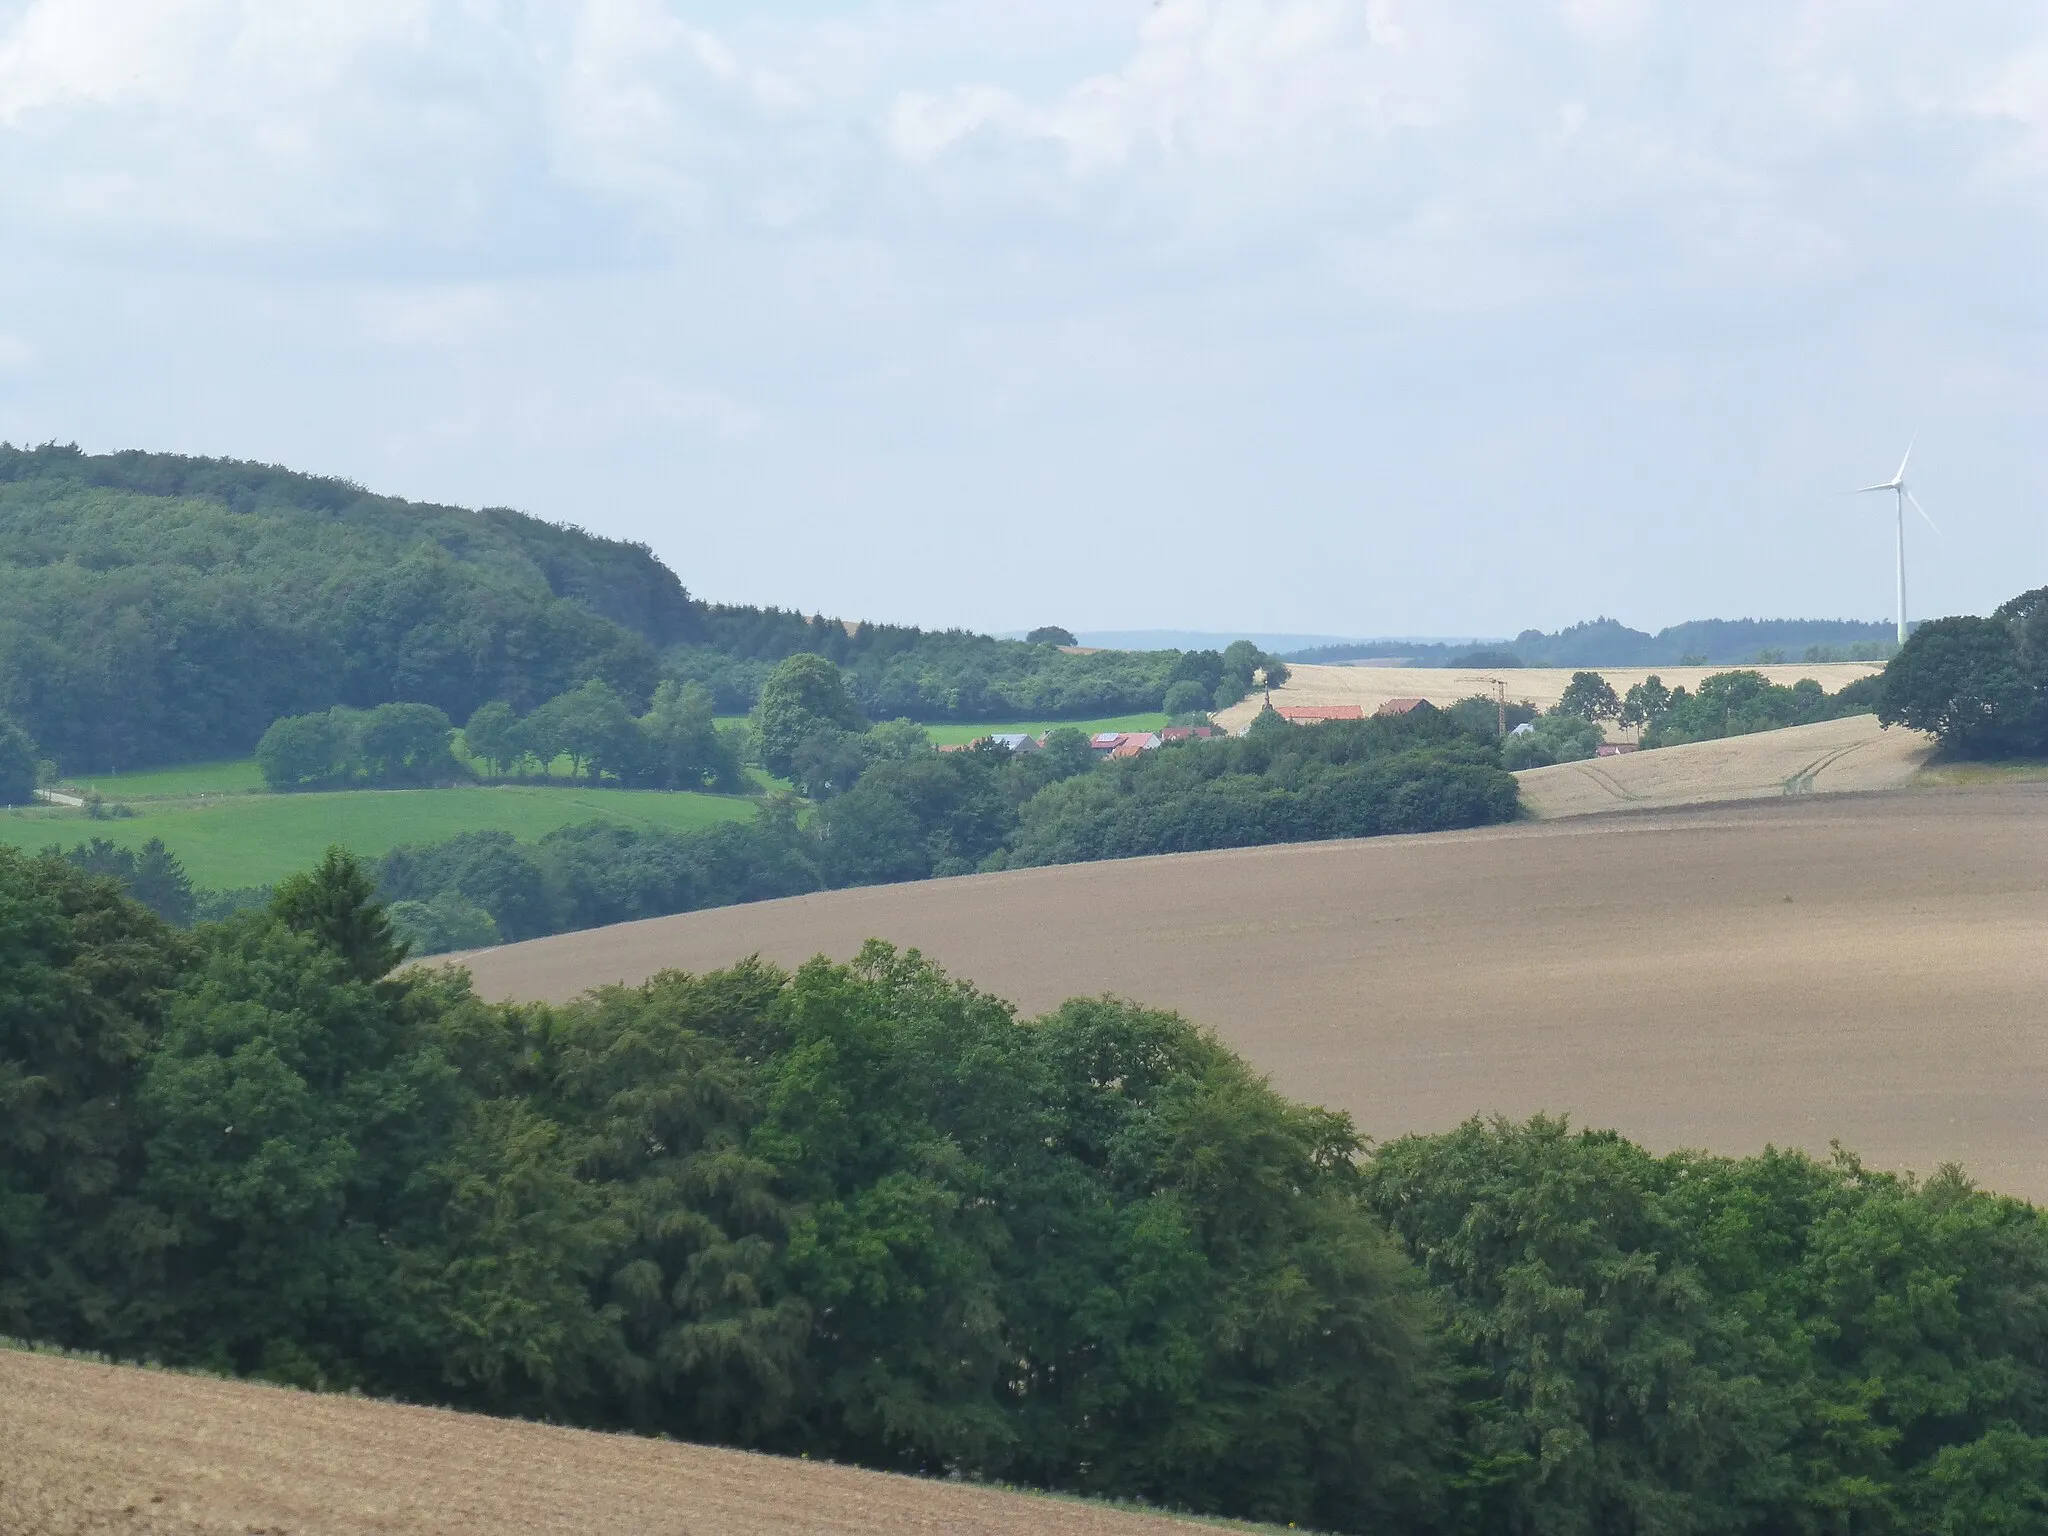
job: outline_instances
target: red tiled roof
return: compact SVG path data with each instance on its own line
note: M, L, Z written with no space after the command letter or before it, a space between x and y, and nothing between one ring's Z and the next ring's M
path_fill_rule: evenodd
M1363 718L1362 705L1330 705L1326 706L1276 706L1275 711L1282 719L1294 724L1306 724L1321 723L1332 720L1358 720Z
M1382 704L1375 713L1380 716L1395 716L1404 715L1420 708L1434 708L1426 699L1405 697L1389 699Z

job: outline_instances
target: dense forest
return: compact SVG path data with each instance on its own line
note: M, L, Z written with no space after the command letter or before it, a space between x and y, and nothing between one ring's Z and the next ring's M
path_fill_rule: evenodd
M1084 716L1161 707L1174 655L1069 654L1058 647L701 603L646 549L498 508L473 511L378 496L350 483L254 464L135 452L87 456L74 447L0 448L0 707L66 772L103 771L247 753L278 717L399 702L432 706L458 722L492 699L524 711L596 678L643 710L662 679L705 684L723 711L747 709L772 664L799 651L826 655L844 667L871 716L948 719Z
M339 852L234 921L181 932L66 860L0 853L0 1334L130 1359L972 1479L997 1479L1352 1533L2026 1533L2048 1520L2048 1218L1945 1169L1923 1185L1795 1153L1654 1156L1618 1137L1537 1118L1370 1145L1344 1116L1289 1103L1213 1039L1172 1015L1109 999L1074 1001L1036 1019L879 944L851 964L666 976L558 1006L486 1004L459 973L410 969L363 872Z

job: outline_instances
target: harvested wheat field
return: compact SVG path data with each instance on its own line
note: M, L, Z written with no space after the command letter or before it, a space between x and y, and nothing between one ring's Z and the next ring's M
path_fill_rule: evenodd
M667 967L708 970L754 952L788 964L819 953L849 958L870 935L917 948L1031 1013L1072 995L1114 992L1177 1010L1213 1028L1291 1096L1348 1110L1373 1137L1444 1129L1473 1114L1560 1111L1667 1149L1689 1145L1742 1154L1772 1143L1824 1151L1837 1138L1876 1165L1921 1170L1958 1159L1986 1185L2048 1202L2048 784L1811 798L1557 820L1447 834L1260 848L1059 867L821 894L558 936L469 956L478 987L491 997L558 998Z
M800 1461L56 1358L0 1349L0 1532L7 1536L68 1536L83 1532L170 1536L371 1536L493 1536L500 1532L627 1533L637 1536L781 1536L785 1533L965 1533L969 1536L1157 1536L1215 1528L1106 1507Z
M1523 770L1517 774L1523 805L1537 817L1568 816L1621 809L1645 809L1778 796L1896 789L1911 781L1936 750L1932 738L1903 728L1882 729L1873 714L1613 757Z
M1505 683L1508 700L1525 702L1546 710L1558 702L1576 668L1534 668L1501 670L1293 664L1288 682L1271 693L1275 705L1359 705L1368 716L1392 698L1417 697L1441 706L1475 695L1494 696L1496 678ZM1829 693L1883 669L1879 663L1769 665L1752 667L1773 683L1789 685L1803 678L1814 678ZM1619 692L1655 673L1670 687L1682 686L1695 691L1703 678L1738 668L1730 664L1705 667L1589 668L1600 673ZM1216 715L1216 722L1233 731L1244 728L1265 704L1262 692Z

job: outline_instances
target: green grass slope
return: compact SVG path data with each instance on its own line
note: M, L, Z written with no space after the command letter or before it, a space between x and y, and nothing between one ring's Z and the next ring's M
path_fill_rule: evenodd
M681 831L752 816L755 802L740 796L517 785L297 794L224 793L199 799L207 774L196 768L101 780L102 793L133 808L134 816L96 821L77 809L51 807L0 814L0 841L31 849L101 837L133 849L158 836L182 862L196 886L219 889L267 884L316 862L329 844L340 844L364 858L375 858L398 844L435 841L465 832L500 829L528 842L564 826L595 820ZM186 775L193 786L176 798L147 799L137 786L144 782L174 782ZM215 773L216 784L231 776Z

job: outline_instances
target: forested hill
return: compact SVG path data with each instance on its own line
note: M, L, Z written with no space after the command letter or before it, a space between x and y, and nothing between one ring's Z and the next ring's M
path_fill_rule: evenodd
M28 727L44 752L67 764L101 769L247 750L274 717L304 709L405 699L434 704L459 717L497 695L533 704L596 675L633 694L652 687L659 646L697 637L699 612L675 577L649 551L505 511L475 512L378 497L347 483L251 464L138 453L92 456L55 445L26 451L0 446L0 706Z
M502 699L521 712L596 677L641 706L664 675L709 685L722 708L745 709L770 666L795 651L819 651L846 668L859 703L877 718L964 719L1070 716L1159 706L1174 657L1068 656L1051 647L698 602L649 549L498 508L476 511L379 496L351 483L253 463L134 452L87 456L75 447L0 448L0 709L26 727L41 752L72 772L244 754L280 715L398 701L432 704L460 722L487 700Z

